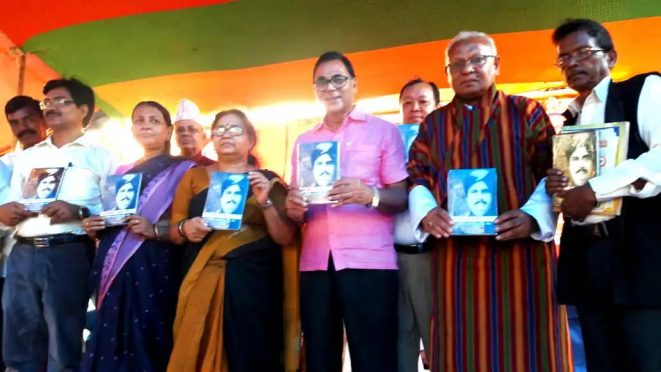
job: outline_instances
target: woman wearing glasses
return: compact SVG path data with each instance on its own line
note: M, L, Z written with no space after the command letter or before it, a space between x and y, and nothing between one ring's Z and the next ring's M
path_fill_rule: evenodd
M176 192L171 221L171 235L176 242L189 244L187 248L197 253L186 274L180 290L175 327L175 343L168 367L168 371L283 371L283 260L285 280L297 270L295 260L283 258L289 252L283 252L283 247L291 242L295 234L295 225L285 216L284 207L287 190L285 183L272 172L257 169L250 161L257 138L254 128L244 113L238 110L229 110L217 113L212 128L212 140L219 159L213 166L192 168L182 179ZM240 230L211 230L200 216L204 208L212 172L235 173L247 173L250 185ZM290 322L292 334L297 338L296 322ZM287 341L287 346L296 343Z

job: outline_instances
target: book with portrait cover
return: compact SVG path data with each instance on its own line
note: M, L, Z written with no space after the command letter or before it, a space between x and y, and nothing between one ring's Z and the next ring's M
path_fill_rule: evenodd
M65 171L65 167L54 167L50 168L36 168L32 169L24 186L22 192L22 197L21 202L29 211L36 212L40 212L43 207L57 199Z
M398 128L404 145L405 155L405 161L408 162L408 158L410 149L413 142L416 138L418 134L420 126L419 124L402 124L398 126Z
M140 195L140 191L142 179L142 173L128 173L124 174L111 175L106 178L102 186L101 194L102 202L102 209L100 216L104 218L106 225L112 226L126 224L125 220L127 216L135 214L137 211Z
M234 173L212 172L210 183L207 193L205 204L202 216L208 226L215 230L239 230L241 227L244 210L250 187L247 173Z
M307 142L298 144L297 175L297 181L299 190L309 204L329 204L334 203L328 199L328 192L336 181L340 179L340 164L339 143L335 141L328 141L324 142Z
M563 127L561 133L553 136L553 167L562 171L569 181L568 189L583 185L588 182L590 178L606 173L621 162L625 160L627 156L629 135L629 122L624 122L613 123L569 126ZM614 216L621 214L622 198L616 198L607 201L601 202L592 210L591 215ZM559 212L562 198L554 196L553 200L554 210Z
M452 235L496 235L495 222L498 212L497 172L495 168L477 168L475 169L455 169L448 172L447 210L453 221Z

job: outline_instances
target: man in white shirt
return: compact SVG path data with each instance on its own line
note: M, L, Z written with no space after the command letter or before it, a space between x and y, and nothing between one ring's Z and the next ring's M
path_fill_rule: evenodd
M43 89L45 97L41 103L46 123L52 132L51 136L16 156L11 181L11 202L0 207L0 223L14 227L16 242L8 261L8 270L3 297L3 308L5 312L3 335L5 340L13 340L3 345L3 355L9 371L30 371L47 370L51 371L78 370L82 351L82 335L89 292L88 286L90 259L94 251L94 244L86 235L80 221L91 213L98 214L101 207L100 184L112 169L111 156L107 151L93 144L83 130L90 120L94 109L94 95L92 89L75 79L50 80ZM28 211L20 202L23 189L33 168L66 168L57 199L46 205L38 214Z
M23 149L29 148L46 138L47 128L39 105L39 101L27 96L15 96L8 101L5 106L5 115L8 123L13 134L19 143L17 150L0 157L0 165L2 168L2 173L0 176L1 189L0 194L0 207L8 202L10 197L10 182L14 159ZM11 231L2 229L0 232L0 244L2 251L0 258L0 297L3 289L6 270L7 258L15 241L10 237ZM5 370L4 360L0 359L0 369ZM0 324L2 321L2 311L0 308ZM2 345L2 337L0 333L0 345Z
M557 169L549 169L546 188L549 195L557 193L564 197L561 208L566 221L562 236L558 268L557 291L559 302L576 305L583 334L588 371L659 371L661 367L661 347L657 339L661 333L661 219L661 107L661 77L655 73L636 76L624 82L611 82L610 72L617 60L617 54L608 31L592 19L567 20L554 31L553 38L558 54L556 62L570 87L580 94L570 105L565 125L579 125L623 121L629 121L630 127L627 160L591 179L583 185L564 192L570 180ZM621 215L611 219L588 216L597 202L610 200L617 197L624 197Z
M398 263L400 284L399 289L398 312L398 372L417 372L420 353L420 340L422 339L424 347L428 351L429 342L431 303L432 290L431 285L431 256L429 251L415 238L408 211L396 215L394 237ZM438 107L440 100L438 88L433 82L428 82L421 79L413 79L405 84L400 91L400 109L403 119L403 124L414 124L418 126L431 111ZM405 142L407 154L412 140L406 140ZM427 364L425 358L423 364Z

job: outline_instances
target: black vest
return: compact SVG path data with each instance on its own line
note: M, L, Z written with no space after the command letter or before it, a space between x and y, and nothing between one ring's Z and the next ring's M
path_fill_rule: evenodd
M609 303L644 306L661 306L661 196L643 199L632 197L624 197L621 215L607 222L608 238L586 235L586 228L576 228L567 223L563 231L558 269L558 296L561 302L573 304L586 302ZM623 82L610 84L605 111L605 122L629 121L630 125L628 151L627 158L635 158L650 150L639 134L637 113L639 97L646 77L655 73L650 73L635 76ZM575 125L575 118L570 118L565 125Z

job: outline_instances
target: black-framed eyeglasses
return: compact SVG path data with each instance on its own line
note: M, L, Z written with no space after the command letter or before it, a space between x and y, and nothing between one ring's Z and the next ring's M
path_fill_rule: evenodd
M222 124L215 127L212 131L212 136L222 137L226 133L232 137L240 136L244 133L244 129L242 126L229 124Z
M42 111L51 106L57 107L61 107L67 104L69 104L76 103L72 100L64 97L58 97L51 100L52 99L46 99L40 102L39 106Z
M603 49L593 48L589 46L583 46L585 47L580 47L568 53L561 54L556 58L555 65L562 68L567 65L573 60L577 61L581 61L586 59L599 52L607 52Z
M489 58L493 58L495 59L499 56L495 55L479 55L474 57L462 60L452 62L445 66L446 72L451 73L457 73L463 71L467 66L480 67L484 66Z
M347 85L348 80L349 82L350 77L342 75L336 74L338 75L334 75L329 79L322 77L318 77L313 84L314 84L316 90L321 91L325 91L330 84L336 89L340 89Z

